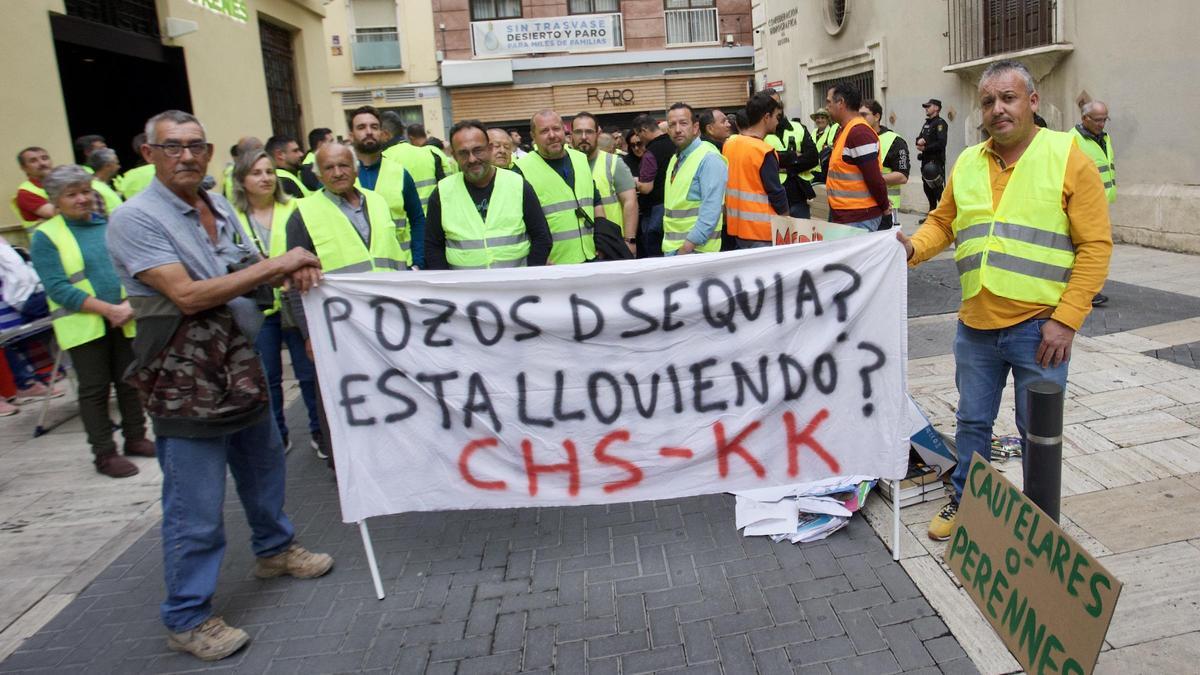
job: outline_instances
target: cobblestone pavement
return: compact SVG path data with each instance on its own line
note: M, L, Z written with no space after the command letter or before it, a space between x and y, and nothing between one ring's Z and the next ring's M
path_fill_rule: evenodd
M289 510L304 545L336 555L335 571L318 581L254 580L246 526L234 497L227 504L228 551L215 604L217 613L251 633L251 645L232 658L211 665L168 651L157 613L163 590L159 532L156 527L137 541L46 626L0 665L2 672L164 673L208 669L253 673L397 672L402 673L639 673L657 671L700 673L810 673L977 672L945 625L861 517L824 542L798 546L742 537L733 526L733 498L727 495L591 507L416 513L370 520L388 598L376 600L356 527L342 524L333 482L326 469L307 452L297 449L289 458ZM302 420L299 406L289 418Z
M1200 369L1200 342L1193 342L1191 343L1171 346L1160 349L1150 350L1144 353L1159 359L1170 361L1178 364L1187 366L1191 368Z

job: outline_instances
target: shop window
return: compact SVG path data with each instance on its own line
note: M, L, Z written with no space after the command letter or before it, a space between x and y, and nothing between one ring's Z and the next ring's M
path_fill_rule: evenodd
M718 12L714 0L664 0L664 10L666 29L666 45L671 46L713 44L718 43Z
M620 11L620 0L569 0L568 5L569 14L585 14L616 13Z
M471 0L471 17L473 21L500 19L520 18L522 15L521 0Z

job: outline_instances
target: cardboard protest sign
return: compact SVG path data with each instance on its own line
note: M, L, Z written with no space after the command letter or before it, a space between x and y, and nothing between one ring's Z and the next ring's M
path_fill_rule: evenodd
M834 223L817 219L805 219L779 215L772 215L772 243L777 246L782 245L820 241L832 241L867 234L867 230Z
M1123 584L990 464L976 454L969 472L951 542L945 553L945 562L1027 673L1059 672L1065 675L1092 673Z
M851 474L901 478L907 469L908 431L905 391L906 295L904 251L891 236L880 234L837 242L639 261L475 271L331 275L304 298L336 459L344 520L405 511L605 503L657 499L794 483Z

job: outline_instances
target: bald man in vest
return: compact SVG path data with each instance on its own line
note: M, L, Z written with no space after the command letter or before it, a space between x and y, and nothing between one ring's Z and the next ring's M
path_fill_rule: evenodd
M978 92L983 125L991 139L966 149L959 157L938 206L911 239L896 231L912 267L931 258L953 243L962 294L954 351L959 399L956 434L958 463L953 473L953 499L931 520L928 535L940 541L950 537L973 454L989 461L992 430L1009 372L1015 381L1016 421L1024 451L1029 417L1028 387L1036 381L1049 381L1065 387L1073 339L1092 308L1091 299L1101 289L1107 275L1112 245L1106 198L1097 167L1067 134L1037 127L1032 116L1039 99L1030 72L1018 62L1005 60L991 64L981 75ZM1029 465L1025 465L1025 485L1029 484Z

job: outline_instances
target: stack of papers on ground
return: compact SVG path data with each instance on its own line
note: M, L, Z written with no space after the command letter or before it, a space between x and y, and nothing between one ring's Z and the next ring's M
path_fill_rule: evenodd
M769 536L776 542L787 540L793 543L816 541L824 538L846 525L853 513L863 506L867 494L875 483L875 478L867 476L847 476L806 483L736 492L735 526L747 536Z
M920 463L912 463L906 476L900 483L900 504L901 508L916 504L939 499L944 496L944 486L938 475L937 469ZM894 498L892 481L879 481L878 488L882 497L891 502Z

